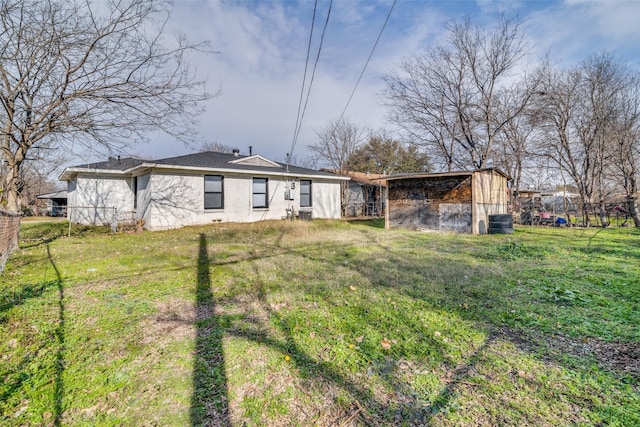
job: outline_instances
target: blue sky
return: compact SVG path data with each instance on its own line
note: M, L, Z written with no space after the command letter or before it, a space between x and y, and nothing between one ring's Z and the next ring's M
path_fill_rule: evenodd
M208 103L199 128L201 141L193 141L196 147L203 141L217 142L238 148L246 154L250 145L254 151L281 162L291 149L301 88L314 3L310 1L245 1L241 2L174 0L168 31L185 34L191 41L209 40L218 54L197 56L193 61L199 72L207 77L210 90L221 89L222 93ZM472 21L491 25L501 12L519 15L530 47L529 66L533 66L546 51L558 66L572 66L587 58L590 54L607 51L640 70L640 1L571 0L561 1L424 1L398 0L377 48L345 116L357 125L374 129L393 128L386 121L386 110L382 103L383 75L391 71L402 58L439 43L445 35L445 25L452 19L470 16ZM303 158L309 155L306 146L316 140L315 132L342 112L392 4L389 0L371 1L335 0L333 6L300 135L293 151L294 157ZM186 154L194 150L164 135L151 135L150 143L133 146L128 154L157 158ZM318 1L312 57L316 55L319 38L329 5L327 0Z

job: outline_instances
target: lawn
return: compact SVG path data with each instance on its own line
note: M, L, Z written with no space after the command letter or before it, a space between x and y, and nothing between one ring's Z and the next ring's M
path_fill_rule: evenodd
M10 426L39 425L90 426L133 425L145 426L380 425L481 426L640 425L640 232L635 229L517 228L514 235L458 235L382 229L379 222L281 222L224 224L162 232L109 234L109 230L73 226L69 237L66 223L22 223L21 250L12 255L0 280L0 424Z

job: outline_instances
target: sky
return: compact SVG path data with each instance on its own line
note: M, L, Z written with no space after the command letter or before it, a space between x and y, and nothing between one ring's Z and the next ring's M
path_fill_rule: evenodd
M277 161L284 161L288 152L296 161L309 157L308 145L318 140L316 133L342 113L393 4L392 0L369 1L334 0L298 137L293 145L314 8L314 1L220 1L174 0L166 31L172 34L183 34L192 42L208 40L216 53L198 55L193 58L193 64L200 76L206 77L209 92L220 90L220 95L208 101L200 119L199 138L189 147L165 135L149 135L150 142L132 146L128 153L114 153L155 159L192 153L204 142L214 142L238 148L245 155L253 146L253 154L260 154ZM517 15L522 22L530 53L523 67L532 67L548 52L553 63L561 67L574 66L595 53L609 52L629 66L640 70L640 1L588 0L545 1L453 0L429 1L398 0L344 117L360 127L393 132L393 125L387 121L383 93L385 86L383 76L393 71L404 57L420 53L422 49L443 43L447 22L469 16L473 22L491 26L501 13ZM310 60L306 82L308 87L330 1L318 0Z

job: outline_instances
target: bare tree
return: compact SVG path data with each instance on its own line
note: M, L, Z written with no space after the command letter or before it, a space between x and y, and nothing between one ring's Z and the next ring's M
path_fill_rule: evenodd
M408 133L410 140L419 141L430 149L429 153L437 165L449 171L455 167L476 169L486 167L491 163L495 139L505 126L524 109L535 87L526 88L520 104L512 105L507 115L499 115L497 110L503 93L512 79L511 73L528 51L518 21L502 16L495 28L487 28L472 24L468 18L462 21L454 21L447 27L448 43L402 61L398 71L385 77L387 88L385 93L391 110L390 118ZM528 82L537 83L534 79Z
M304 157L293 155L286 154L280 162L286 164L293 165L309 169L317 169L318 165L318 159L314 157Z
M612 122L610 136L613 147L613 155L612 168L613 172L619 179L620 185L624 191L629 207L629 212L636 227L640 227L640 209L638 205L638 180L640 172L640 75L630 73L627 83L621 94L618 114Z
M166 5L150 0L107 0L95 3L75 1L3 0L0 4L0 152L6 168L3 185L6 192L6 207L13 212L20 209L19 191L20 171L32 152L67 147L71 144L98 144L109 149L145 138L146 132L162 130L186 142L193 133L194 125L201 108L201 102L212 97L188 67L187 56L189 52L208 49L207 44L190 44L182 36L170 41L166 39L164 28L169 15Z
M349 162L354 153L364 141L365 131L346 119L332 120L327 123L324 128L315 132L318 138L317 142L309 145L308 148L311 152L318 160L320 164L323 164L339 173L343 173L349 170Z
M538 148L539 155L556 164L559 169L567 173L578 189L581 201L581 212L584 221L588 221L588 204L593 192L590 178L591 170L586 170L582 159L585 154L576 140L573 126L577 119L580 94L578 92L580 85L580 73L576 71L565 71L547 70L543 89L538 100L540 119L546 132L546 136Z
M51 181L50 177L55 176L56 172L59 172L66 159L65 153L49 153L46 160L36 157L24 162L20 169L19 178L17 185L21 208L31 205L36 205L36 197L37 195L61 189L61 184ZM6 205L6 201L5 197L7 193L4 188L0 188L0 205ZM5 166L0 164L0 177L2 177L1 183L4 184Z
M494 154L494 165L502 169L509 174L513 181L512 185L516 193L520 190L523 182L523 175L527 169L534 169L536 158L532 154L533 147L539 136L535 110L527 107L521 114L511 117L512 111L519 108L524 102L522 98L530 95L519 87L515 87L503 94L503 99L496 111L497 117L502 118L504 125L496 136Z
M605 227L609 225L605 202L610 193L612 179L608 176L612 158L611 142L612 126L619 112L619 104L620 96L625 84L625 78L622 68L607 55L588 58L583 67L583 80L588 98L582 100L587 101L584 107L588 112L582 114L583 119L580 128L580 138L591 147L591 155L594 165L594 172L593 177L595 181L596 200L598 207L598 214L601 224Z
M626 71L608 54L592 56L573 70L556 72L550 71L546 74L545 87L539 98L541 116L546 129L550 132L542 148L544 154L572 178L579 191L584 225L588 225L590 221L590 206L597 206L601 224L608 226L605 205L605 200L611 190L611 179L609 175L613 152L611 138L614 124L619 113L619 101L626 83Z
M205 152L210 151L224 153L233 153L234 147L217 142L205 142L200 145L199 152Z
M349 121L345 119L330 120L322 130L316 131L318 141L308 146L313 156L317 159L319 164L323 164L332 169L339 174L345 174L349 169L349 163L353 155L357 149L363 143L365 135L365 131ZM348 197L347 193L348 189L347 183L342 182L342 213L345 214L347 208L346 204Z

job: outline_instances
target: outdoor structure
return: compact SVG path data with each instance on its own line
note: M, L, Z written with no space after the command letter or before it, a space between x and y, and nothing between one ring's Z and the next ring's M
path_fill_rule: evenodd
M525 225L555 225L559 217L563 217L563 225L571 217L578 215L579 195L570 192L559 190L540 190L526 189L524 190L519 190L513 204L514 219Z
M383 216L385 211L386 191L386 181L379 179L387 176L382 174L376 174L363 172L347 171L342 174L349 177L350 181L347 182L343 196L346 216L355 217ZM325 171L335 174L339 174L338 171L331 169L322 169Z
M150 230L170 229L190 225L201 225L216 222L249 222L290 217L340 219L340 184L350 178L314 170L281 164L259 155L243 156L236 151L232 154L213 152L206 152L152 161L129 158L112 158L104 162L70 167L64 170L60 179L68 182L68 217L71 222L91 225L135 222Z
M386 177L388 187L386 222L386 228L408 228L483 234L488 232L488 215L493 214L507 214L508 191L507 184L509 177L499 169L484 169L471 172L460 172L425 174L411 174Z
M37 194L36 198L45 202L46 204L45 212L47 216L66 216L66 207L68 203L68 199L67 190L61 190L55 192L38 195Z

